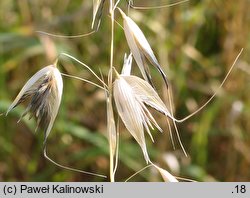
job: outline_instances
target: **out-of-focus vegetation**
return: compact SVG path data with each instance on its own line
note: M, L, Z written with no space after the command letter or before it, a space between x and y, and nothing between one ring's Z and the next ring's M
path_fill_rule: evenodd
M130 10L130 15L138 24L144 32L169 78L173 87L175 111L176 117L181 118L191 113L205 102L220 84L241 48L245 49L232 74L215 99L201 112L192 118L178 125L182 140L189 155L185 157L176 142L176 150L174 150L170 140L166 119L160 115L156 115L160 125L165 133L153 132L155 143L152 143L148 137L148 150L152 159L175 175L200 181L250 181L250 175L250 80L250 0L234 0L191 0L177 6L153 10ZM56 38L34 32L39 30L62 35L75 35L90 32L92 16L92 0L5 0L0 2L0 112L5 112L10 104L24 84L33 74L44 66L52 64L59 53L65 52L88 64L99 74L100 69L105 79L109 68L110 48L110 18L108 14L108 0L104 7L102 20L99 31L88 37L69 39ZM108 142L106 138L106 120L105 97L103 91L85 83L64 77L64 87L63 100L55 124L49 137L48 148L50 157L62 164L76 168L108 175L109 167L109 157ZM17 125L16 123L24 109L23 104L7 116L0 116L0 181L106 181L106 180L60 169L44 159L42 152L43 133L34 134L35 121L25 119ZM119 164L116 177L116 181L122 181L138 170L146 165L139 147L120 122L120 137ZM116 24L114 46L114 64L118 69L122 65L124 53L129 53L123 30ZM93 76L78 64L66 58L60 58L60 71L95 81ZM155 170L148 168L131 181L161 181ZM152 68L153 79L162 98L166 97L165 91L158 73ZM173 1L133 1L136 6L149 6L173 3ZM121 0L120 7L126 10L126 0ZM116 11L116 20L121 23L121 15ZM137 67L134 67L133 72L139 74Z

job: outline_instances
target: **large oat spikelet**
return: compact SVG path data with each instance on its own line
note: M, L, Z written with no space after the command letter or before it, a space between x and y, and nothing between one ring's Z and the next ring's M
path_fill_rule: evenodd
M150 45L147 40L143 33L136 23L129 17L119 8L118 8L123 18L123 26L125 34L126 39L129 47L138 66L141 72L144 79L148 81L151 85L153 85L149 69L147 63L146 64L146 59L155 67L156 67L162 76L165 83L168 86L167 78L151 48Z
M148 109L146 105L150 106L165 115L174 120L174 119L156 92L148 82L136 76L130 75L131 61L132 58L131 55L125 61L122 74L121 75L117 74L117 79L114 81L113 94L116 106L118 113L127 129L139 144L143 152L146 163L150 162L150 160L147 152L144 134L144 128L150 136L153 142L153 140L150 129L154 129L154 125L158 130L162 131L162 130L157 123Z
M45 134L44 139L44 144L52 128L60 106L63 88L63 83L61 75L59 71L55 65L49 65L40 70L36 73L28 80L15 99L8 109L6 115L13 109L21 103L27 100L29 103L26 109L21 116L18 122L30 111L30 119L34 116L37 121L37 125L36 129L40 128L44 129Z

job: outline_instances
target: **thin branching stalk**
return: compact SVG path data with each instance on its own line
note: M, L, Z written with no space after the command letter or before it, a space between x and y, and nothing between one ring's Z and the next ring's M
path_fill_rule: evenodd
M128 5L132 8L138 10L147 10L158 9L170 7L178 5L189 1L190 0L184 0L176 2L171 4L156 6L151 6L145 7L139 6L135 6L130 2L132 1L126 0L128 1Z
M236 57L228 72L227 73L219 87L218 87L212 96L200 107L195 111L189 115L181 119L175 119L175 121L180 123L183 122L192 117L202 110L203 108L209 104L218 93L228 78L236 64L236 63L238 60L243 51L243 48L242 48Z
M66 53L62 53L59 55L63 55L72 59L80 64L89 70L98 80L102 83L104 87L108 88L108 87L104 81L91 69L88 65L82 62L76 58Z
M181 181L188 182L198 182L198 181L190 179L177 176L175 176L176 178L177 179Z
M125 182L127 182L140 173L148 168L153 166L153 164L150 164L146 166L141 169L126 179Z
M98 174L90 172L77 169L65 166L58 163L51 159L47 154L47 147L45 143L43 149L43 154L46 159L55 165L59 167L70 171L77 172L81 173L95 176L105 178L107 178L107 176L100 174Z
M101 86L97 84L92 82L92 81L87 80L77 76L66 74L61 72L61 75L64 76L75 79L88 83L97 87L104 90L104 91L108 91L107 88Z
M57 38L70 38L68 39L80 38L88 36L93 34L97 31L95 30L92 31L84 34L74 35L65 35L55 34L43 31L35 31L36 33L45 35Z

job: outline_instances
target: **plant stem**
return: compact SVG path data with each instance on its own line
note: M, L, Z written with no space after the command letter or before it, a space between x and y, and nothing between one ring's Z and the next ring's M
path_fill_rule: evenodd
M109 77L108 79L109 93L108 97L110 105L112 105L112 81L113 65L114 47L114 11L113 9L114 5L114 1L112 0L110 0L110 6L109 10L111 17L111 35L110 52L110 62ZM111 129L109 132L109 140L110 158L110 181L113 182L115 181L113 172L114 168L113 166L114 164L113 157L113 155L114 157L112 148Z

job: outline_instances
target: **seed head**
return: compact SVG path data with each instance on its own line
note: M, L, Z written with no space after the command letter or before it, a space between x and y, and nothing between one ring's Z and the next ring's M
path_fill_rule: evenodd
M129 61L130 57L126 58L125 56L125 61L121 76L119 73L117 79L114 81L113 94L116 106L118 113L122 120L125 126L138 143L143 151L144 157L147 163L151 161L150 160L147 152L144 134L144 127L150 136L153 142L153 139L149 128L154 129L154 125L158 130L162 131L162 130L157 123L148 109L147 106L150 106L156 110L162 113L168 117L174 120L173 116L170 113L165 105L160 98L156 92L148 82L136 76L130 75L131 61Z
M38 127L39 128L43 128L45 132L44 142L45 142L53 126L53 124L57 115L61 100L62 93L63 87L63 83L61 75L58 69L54 65L50 65L40 70L29 79L19 93L13 102L8 109L6 115L13 109L21 103L25 101L29 101L26 109L21 116L18 122L30 111L30 120L33 116L37 119L37 124L36 131Z
M98 30L100 25L102 14L103 7L105 0L93 0L93 14L92 25L92 29L97 30Z
M123 18L123 26L125 34L126 39L129 47L138 66L141 72L144 79L148 81L151 85L153 85L149 69L147 64L146 61L147 60L154 66L155 66L162 76L164 81L168 88L168 84L166 76L152 50L146 38L141 30L135 22L129 17L119 8L118 8Z

